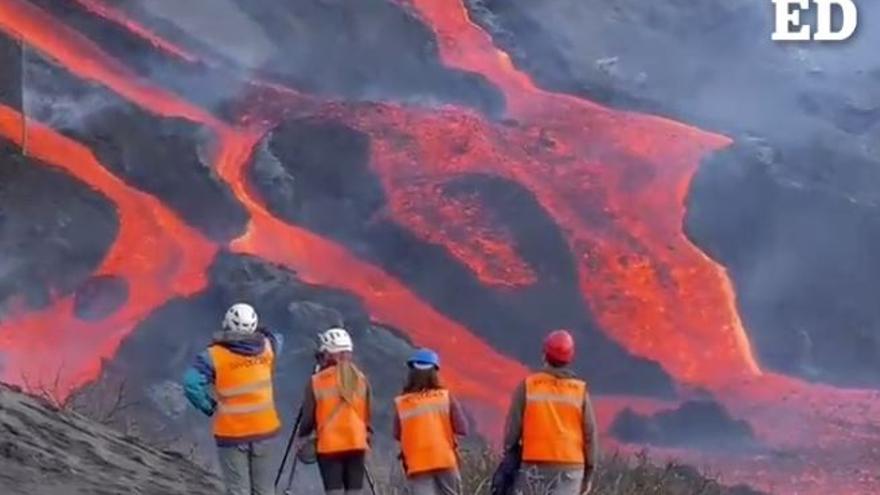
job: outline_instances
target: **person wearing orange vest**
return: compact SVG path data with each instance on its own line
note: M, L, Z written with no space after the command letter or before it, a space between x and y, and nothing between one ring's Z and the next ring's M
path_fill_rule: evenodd
M196 358L194 365L185 372L184 379L184 394L195 408L214 419L213 432L218 448L218 455L228 495L274 495L274 467L270 454L269 440L276 436L282 427L275 405L273 383L275 358L281 351L282 337L258 328L258 315L249 304L239 303L229 308L225 315L221 332L214 336L212 344Z
M466 436L468 431L467 420L459 404L449 391L441 385L438 374L439 360L437 353L429 349L420 349L408 360L409 374L402 394L395 399L394 438L400 442L402 460L412 495L461 495L461 479L459 471L456 436Z
M371 430L371 389L367 378L352 361L353 343L347 331L340 328L332 328L319 335L319 351L322 356L320 362L322 369L315 374L307 386L303 403L303 415L299 436L301 441L309 441L314 438L318 465L325 492L329 495L358 494L362 492L365 480L365 457L370 445Z
M592 487L592 479L598 452L596 423L586 384L567 368L574 358L575 348L573 337L567 330L556 330L547 335L543 345L545 368L528 376L515 390L507 420L504 443L506 452L521 451L521 464L517 478L515 493L519 495L576 495L589 493Z

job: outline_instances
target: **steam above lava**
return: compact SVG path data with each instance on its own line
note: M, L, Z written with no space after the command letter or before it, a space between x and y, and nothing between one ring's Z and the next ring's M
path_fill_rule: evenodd
M123 180L92 150L44 122L29 121L25 135L21 123L32 115L0 105L0 134L46 166L61 169L114 203L119 217L120 232L94 276L125 281L127 301L104 319L86 321L75 315L73 295L60 295L48 308L14 315L0 324L0 348L4 353L3 381L46 383L63 366L62 389L66 393L97 377L102 364L143 319L173 298L195 294L206 287L206 270L220 249L250 255L284 266L306 283L339 289L358 297L373 320L398 330L418 344L436 348L443 356L445 377L476 413L481 432L496 436L509 393L526 371L525 356L499 351L505 342L534 336L483 334L445 312L387 266L380 266L349 245L278 216L248 175L257 149L283 122L306 117L321 125L343 127L367 137L366 158L387 202L377 215L402 228L423 245L442 250L492 294L502 298L542 283L542 270L526 257L506 221L494 215L484 196L458 193L450 185L478 177L519 185L557 228L574 266L579 299L602 332L635 358L655 362L683 388L702 388L754 426L759 439L773 446L788 446L790 429L781 427L777 415L798 418L817 437L797 440L797 448L816 448L821 456L831 456L848 443L828 432L827 422L837 418L862 427L851 411L878 407L871 394L816 387L760 371L738 313L736 297L726 272L683 234L684 200L701 159L732 144L729 138L663 118L607 108L587 100L539 89L469 18L463 2L413 0L406 5L435 35L444 67L481 76L500 92L505 102L503 118L495 119L474 110L452 105L429 108L388 103L335 101L306 94L260 73L203 62L212 56L164 39L122 10L98 0L76 0L93 23L117 26L174 66L242 90L221 109L207 108L166 81L144 76L88 34L66 24L53 6L40 1L7 0L0 5L0 29L83 82L119 96L160 122L179 119L204 131L207 171L229 191L246 218L244 231L229 240L206 235L174 204L130 178ZM756 461L735 459L732 472L741 477ZM619 410L622 398L600 403L600 411ZM793 403L779 411L773 402L786 393ZM842 413L831 408L835 400L850 404Z

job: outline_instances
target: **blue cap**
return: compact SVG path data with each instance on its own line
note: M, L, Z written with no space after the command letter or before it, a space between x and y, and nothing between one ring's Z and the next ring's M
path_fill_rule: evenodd
M408 365L416 369L425 370L439 368L439 357L437 353L431 349L423 348L415 352L407 362Z

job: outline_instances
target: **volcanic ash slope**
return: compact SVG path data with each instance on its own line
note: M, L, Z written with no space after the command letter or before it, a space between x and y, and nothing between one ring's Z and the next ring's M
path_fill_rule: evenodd
M74 413L59 410L48 403L22 394L0 384L0 494L9 495L148 494L215 494L221 492L220 484L214 475L197 466L179 454L164 452L145 446L132 439Z

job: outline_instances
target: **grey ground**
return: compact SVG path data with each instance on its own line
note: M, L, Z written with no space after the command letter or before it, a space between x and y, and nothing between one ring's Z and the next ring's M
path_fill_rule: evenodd
M0 386L0 492L5 495L152 494L218 494L220 488L214 475L195 465L181 455L158 451L73 413L59 411L46 402L22 395L4 386Z

